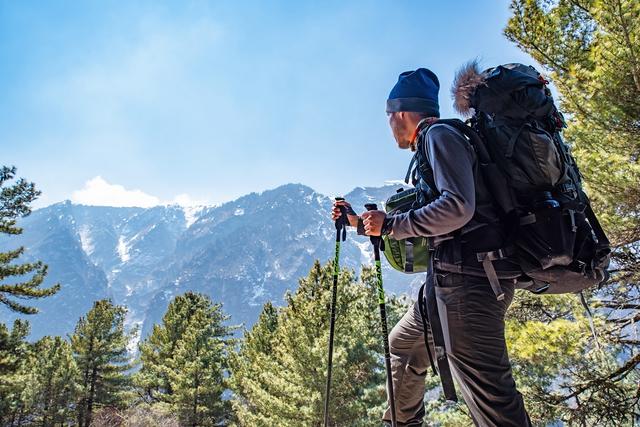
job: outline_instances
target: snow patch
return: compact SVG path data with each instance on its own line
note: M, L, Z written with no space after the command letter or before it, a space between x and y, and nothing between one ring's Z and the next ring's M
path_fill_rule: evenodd
M385 186L392 186L399 185L407 188L411 188L414 186L413 185L405 183L405 181L403 180L388 180L384 181Z
M185 219L186 228L188 228L194 223L198 220L199 215L207 206L182 206L183 211Z
M360 264L372 264L374 257L372 246L369 241L363 242L353 242L359 248L361 255L361 259Z
M127 262L130 258L129 251L130 248L125 241L125 237L120 235L117 247L117 251L120 258L123 263Z
M108 287L111 287L112 282L113 282L118 275L120 272L121 274L121 269L115 268L113 269L107 273Z
M324 236L325 240L328 240L335 236L335 231L332 230L328 227L322 227L322 235Z
M273 272L277 280L286 280L289 278L287 273L284 270L280 263L280 260L276 260L273 264Z
M79 236L82 248L86 255L89 256L95 251L95 247L90 231L89 227L85 225L80 228L79 232Z
M244 215L245 212L243 208L237 208L234 212L234 216L240 216Z
M257 300L261 298L265 293L265 290L263 285L259 286L255 286L253 289L253 295L249 303L250 305L255 306L260 305L258 301Z

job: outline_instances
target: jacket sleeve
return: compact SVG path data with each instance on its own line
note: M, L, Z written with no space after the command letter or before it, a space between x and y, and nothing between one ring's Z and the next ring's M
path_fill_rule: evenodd
M430 237L446 234L461 228L472 218L475 210L475 187L473 171L475 156L469 143L457 130L447 125L442 124L434 126L427 131L427 154L434 173L435 184L440 196L424 207L401 214L392 217L391 232L391 238L400 239L422 236Z

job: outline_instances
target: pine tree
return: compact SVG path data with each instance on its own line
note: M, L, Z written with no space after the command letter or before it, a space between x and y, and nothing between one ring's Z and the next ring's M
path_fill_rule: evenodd
M24 247L0 254L0 303L12 310L26 314L32 314L37 313L37 309L17 302L11 298L30 299L46 297L56 293L59 289L60 285L55 285L49 288L39 288L47 273L47 266L39 261L31 263L11 264L24 253ZM35 185L21 178L11 185L5 185L15 177L16 168L3 166L0 170L0 233L15 235L22 233L22 229L16 226L17 218L29 215L31 211L30 205L41 193L35 189ZM16 282L20 277L33 274L31 279L21 282ZM11 281L11 277L16 279Z
M271 357L274 353L275 346L275 335L278 328L279 318L278 309L270 302L266 302L257 320L250 331L246 331L241 346L240 351L232 356L230 364L232 373L231 378L231 386L235 394L233 404L235 414L239 419L241 425L248 425L253 422L255 426L267 421L254 411L267 412L269 407L263 407L262 403L272 392L270 377L268 373L277 368ZM261 421L256 420L260 417Z
M32 375L28 369L29 347L26 338L29 333L29 325L27 321L16 320L11 331L0 322L0 425L20 425L28 414L32 399Z
M136 331L126 332L124 325L126 308L122 306L114 306L110 300L100 300L95 302L92 308L85 317L81 317L71 338L71 342L73 353L79 372L80 397L77 405L77 420L80 427L91 425L92 414L96 408L108 406L118 408L124 407L130 397L131 390L130 379L126 372L132 368L127 351L127 345L130 340L135 335Z
M25 340L29 332L28 322L17 320L12 331L8 331L4 325L0 325L0 425L6 426L36 425L46 427L51 427L72 421L72 413L77 386L76 382L78 373L75 362L72 357L70 344L59 337L45 337L34 344L30 344Z
M317 261L306 278L302 279L296 292L285 297L286 306L277 311L271 304L266 304L253 330L245 332L245 339L233 360L231 382L235 394L233 404L240 426L320 426L323 419L323 401L326 378L330 305L333 267L329 264L322 266ZM363 269L360 282L356 282L352 272L344 270L340 273L335 336L330 412L331 425L367 426L379 424L386 403L384 363L382 359L382 343L380 321L375 288L375 273L369 269ZM395 324L406 307L393 298L388 304L389 328Z
M208 426L219 425L229 418L230 412L229 401L223 400L222 395L226 388L225 373L227 369L227 348L233 341L228 338L233 328L223 325L229 318L223 313L221 304L213 304L207 295L189 292L177 297L170 303L161 325L155 325L151 334L140 346L142 367L136 378L136 382L143 390L146 400L159 407L178 415L183 425L194 426Z
M44 427L52 427L56 425L63 425L72 420L72 411L78 392L78 386L77 381L79 372L72 354L71 345L60 337L45 336L33 345L30 365L35 372L37 385L35 407L37 423Z

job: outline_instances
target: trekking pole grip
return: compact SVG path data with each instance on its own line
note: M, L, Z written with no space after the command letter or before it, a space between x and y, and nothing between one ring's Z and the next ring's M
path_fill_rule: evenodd
M380 236L369 236L370 240L374 247L375 251L374 250L374 255L376 255L376 260L379 259L379 250L384 250L384 248L382 244L382 237ZM372 203L368 203L364 205L367 211L378 210L377 205L378 204Z
M338 206L340 211L341 215L335 222L335 226L338 236L342 231L342 241L346 241L346 228L349 222L347 215L347 210L345 206ZM346 200L342 197L335 197L335 202L344 201Z

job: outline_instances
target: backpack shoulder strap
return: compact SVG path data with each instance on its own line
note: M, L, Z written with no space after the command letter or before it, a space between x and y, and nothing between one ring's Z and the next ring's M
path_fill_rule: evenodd
M416 147L416 151L411 161L405 177L405 181L408 185L410 181L415 186L419 180L418 177L418 168L422 169L421 177L432 190L437 193L432 167L429 163L427 153L427 147L425 146L427 139L427 133L434 125L441 124L449 125L463 134L471 143L472 147L476 146L467 132L475 133L471 128L458 119L441 119L431 122L424 120L419 123L415 133L417 140Z
M414 141L417 140L416 145L415 152L409 165L407 172L405 176L405 183L409 184L410 183L415 186L418 181L417 173L417 169L420 165L419 158L421 155L420 151L421 149L421 144L422 139L421 135L424 131L429 129L432 125L438 122L431 122L426 119L422 119L418 124L416 128L412 137Z
M449 125L457 130L465 136L471 144L478 156L479 161L484 164L491 162L491 158L484 142L478 133L470 126L459 119L443 119L436 122L436 123Z

